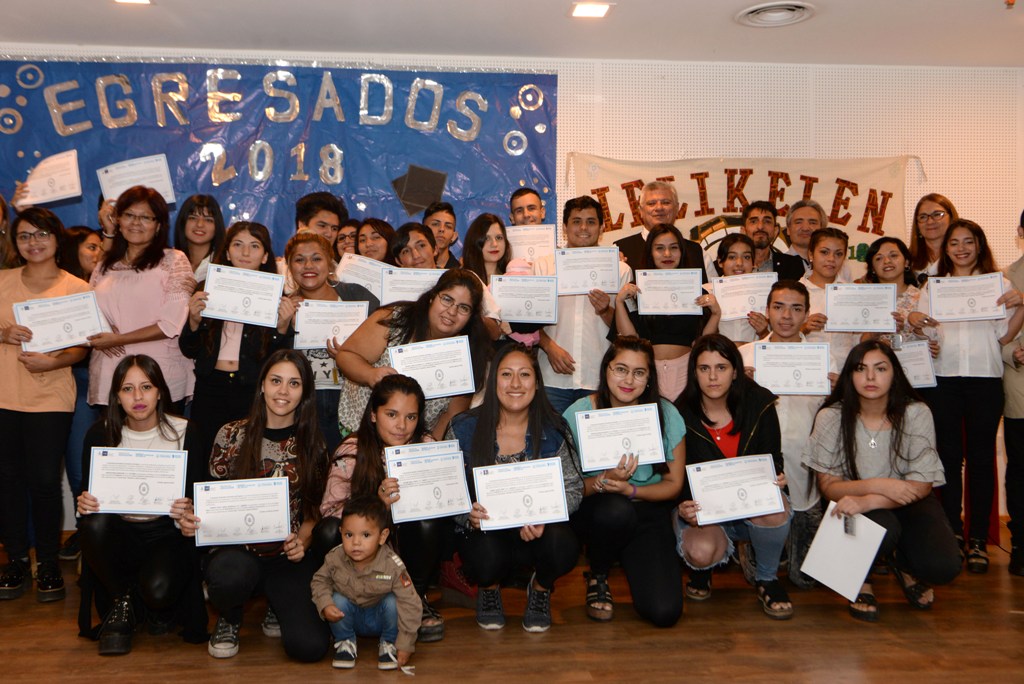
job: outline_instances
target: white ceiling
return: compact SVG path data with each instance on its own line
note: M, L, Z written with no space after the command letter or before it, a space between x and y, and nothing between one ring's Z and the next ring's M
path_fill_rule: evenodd
M1024 67L1024 4L1007 10L1003 0L810 0L817 9L816 17L800 25L774 29L757 29L738 26L732 16L761 0L620 0L605 20L570 19L570 0L164 0L154 0L154 6L117 5L111 0L6 0L18 8L7 8L0 23L0 42L10 50L30 44L139 47L145 49L181 48L184 54L200 54L205 49L294 53L446 55L469 55L544 58L844 64L988 66Z

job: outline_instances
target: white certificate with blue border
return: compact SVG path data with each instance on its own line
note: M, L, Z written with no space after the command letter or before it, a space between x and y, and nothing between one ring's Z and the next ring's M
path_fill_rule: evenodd
M776 395L828 395L831 390L828 374L830 367L829 343L784 343L754 342L754 355L755 381Z
M353 302L304 300L297 309L295 317L295 326L294 349L324 349L328 339L336 339L339 344L343 343L360 324L367 319L369 303L365 301Z
M937 382L930 348L927 341L903 341L900 349L894 351L909 382L915 388L932 388L937 386Z
M569 517L560 458L549 458L516 463L495 465L473 468L473 474L477 500L486 510L488 518L481 520L481 531L496 530L567 521Z
M197 483L194 488L194 515L201 520L196 531L196 546L203 546L267 543L283 541L291 533L289 491L288 477L272 477L238 480L213 481Z
M727 458L686 466L687 478L694 501L700 505L697 515L698 525L709 525L781 512L785 510L780 486L775 484L776 476L772 455L753 455L743 457Z
M636 282L639 292L637 299L639 315L702 315L703 309L694 301L703 294L702 283L702 273L700 269L660 269L656 270L636 270Z
M381 296L382 273L389 266L382 262L355 254L347 253L343 254L336 270L336 276L339 282L361 285L380 300Z
M32 340L21 344L23 351L43 353L76 346L88 344L87 337L104 331L104 321L98 309L95 293L91 291L84 293L66 296L32 300L12 305L16 323L30 329L32 333Z
M506 233L508 242L511 249L511 259L520 258L534 263L543 257L554 254L557 242L557 227L553 224L530 224L528 225L512 225L506 226Z
M758 273L712 278L711 283L714 294L722 311L720 320L725 321L746 319L751 311L765 314L768 296L773 285L778 279L778 274L774 272Z
M577 412L575 416L581 465L584 472L591 472L617 467L623 455L630 454L638 457L640 464L652 464L666 462L658 409L654 403L634 406Z
M203 317L273 328L277 326L278 318L278 310L284 287L284 277L275 273L217 265L211 265L208 270L204 290L209 293L205 309L200 313Z
M871 332L892 333L896 332L896 322L892 315L896 310L897 293L895 284L836 284L826 285L826 313L827 320L824 330L828 332Z
M422 269L387 267L381 271L381 281L379 302L382 306L401 301L415 301L425 292L433 287L446 270L440 269Z
M617 247L595 247L591 248L578 248L556 249L554 256L556 274L558 278L558 292L559 296L586 294L595 289L611 293L619 291L619 251Z
M91 451L91 463L87 491L98 500L101 513L156 515L168 515L175 500L186 496L185 490L187 451L134 449L93 447Z
M476 393L468 336L461 336L397 346L389 348L390 364L398 373L412 377L419 383L427 399Z
M557 323L558 304L557 299L558 295L557 276L514 276L496 275L491 277L490 287L491 293L501 309L503 320L512 323L522 323L553 324Z
M398 448L397 452L385 450L387 476L398 479L399 497L391 506L392 520L397 523L466 514L471 510L472 503L470 499L462 451L458 447L458 443L454 441L454 450L450 445L446 451L419 454ZM449 445L453 442L442 442Z
M1001 319L1006 316L1005 305L997 305L996 301L1003 295L1003 276L1000 272L982 275L959 277L930 277L927 283L931 317L939 321L960 321Z

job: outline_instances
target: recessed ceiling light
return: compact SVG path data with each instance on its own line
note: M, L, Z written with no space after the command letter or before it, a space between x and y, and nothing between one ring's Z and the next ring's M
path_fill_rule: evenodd
M734 18L736 22L742 25L759 28L766 28L786 26L798 23L811 18L815 12L814 6L808 3L783 1L759 4L738 13Z
M154 4L149 0L113 0L119 4L130 4L145 5L149 5Z
M609 11L613 3L583 2L576 2L573 9L572 16L576 18L603 18Z

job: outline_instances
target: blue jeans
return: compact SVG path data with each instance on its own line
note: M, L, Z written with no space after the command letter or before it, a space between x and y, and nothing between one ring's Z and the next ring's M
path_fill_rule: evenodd
M726 535L728 544L727 549L723 557L709 566L701 568L692 566L683 553L683 537L690 528L673 510L672 516L676 538L677 552L692 570L703 570L727 564L735 549L734 543L749 541L753 547L756 559L755 581L767 582L776 579L781 556L786 543L793 514L792 510L787 510L788 517L785 523L774 528L755 524L749 519L743 519L725 522L718 525Z
M357 635L369 637L379 636L382 641L394 643L398 635L398 617L396 596L392 593L388 593L376 605L361 607L339 593L333 593L334 604L345 615L342 619L329 625L335 642L355 639Z
M566 409L574 402L595 392L596 390L571 388L558 388L545 386L545 391L552 406L559 415L563 414Z

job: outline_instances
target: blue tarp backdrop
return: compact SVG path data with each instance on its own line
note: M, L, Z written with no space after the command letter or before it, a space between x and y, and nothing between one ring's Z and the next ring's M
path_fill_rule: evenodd
M0 61L0 190L9 198L16 180L23 180L38 160L69 149L77 149L84 196L47 205L67 224L96 225L96 207L100 192L96 169L132 158L166 153L178 205L192 193L212 194L220 201L226 220L256 220L270 227L278 251L294 229L294 201L308 192L326 190L343 197L353 217L381 217L396 225L419 218L418 211L443 188L443 198L455 204L460 235L474 216L487 210L506 217L508 194L525 185L538 188L549 206L557 206L554 195L557 81L556 75L516 73L391 71L307 66L199 63Z

